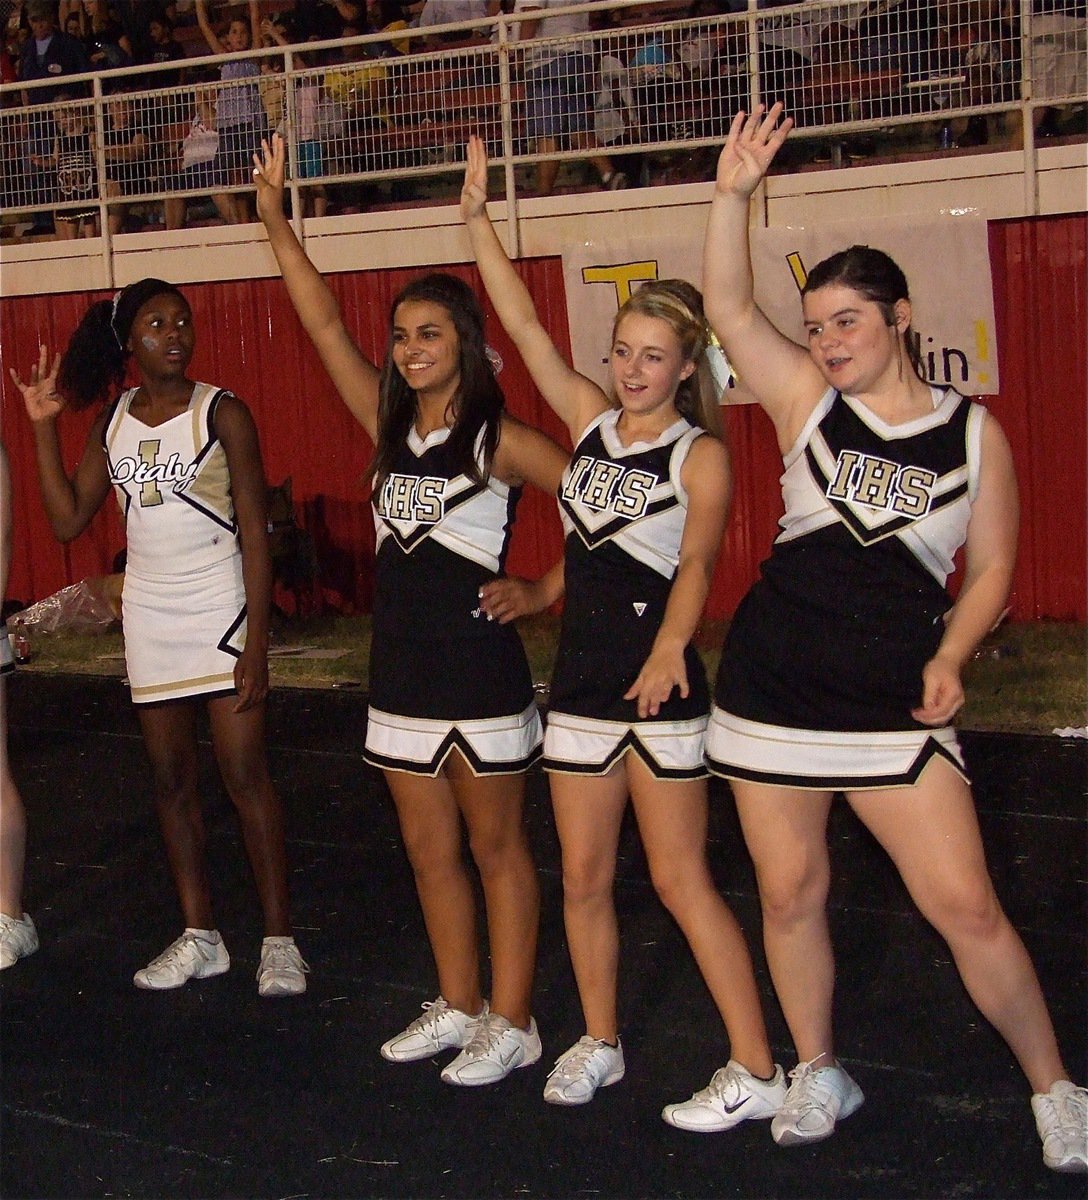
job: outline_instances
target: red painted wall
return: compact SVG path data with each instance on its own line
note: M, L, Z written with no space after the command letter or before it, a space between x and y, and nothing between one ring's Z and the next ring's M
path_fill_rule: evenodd
M1078 216L992 223L989 230L1003 391L988 401L1010 438L1021 484L1024 516L1013 601L1015 619L1086 619L1086 397L1088 393L1086 219ZM186 286L199 333L193 375L232 388L250 405L258 424L269 481L292 477L297 516L316 538L327 603L349 610L369 609L374 526L360 478L370 455L370 443L336 396L291 309L280 280L259 280ZM0 429L13 464L15 527L9 596L32 602L86 576L105 574L124 539L118 512L110 501L81 538L67 547L58 546L46 523L37 492L31 431L7 368L26 373L41 339L54 348L63 345L92 295L72 294L0 300L0 361L3 389ZM753 579L776 531L780 508L778 477L782 469L769 424L758 410L745 407L726 414L736 476L734 507L708 606L709 617L727 617ZM382 357L389 302L415 269L330 276L353 335L370 358ZM561 535L554 502L526 488L509 560L510 572L531 575L545 569L561 551ZM501 379L511 411L563 441L565 433L536 391L497 321L488 315L489 339L505 360ZM560 262L551 260L525 260L517 265L561 351L570 350ZM78 461L92 415L62 417L62 446L70 468ZM481 291L473 267L452 268Z

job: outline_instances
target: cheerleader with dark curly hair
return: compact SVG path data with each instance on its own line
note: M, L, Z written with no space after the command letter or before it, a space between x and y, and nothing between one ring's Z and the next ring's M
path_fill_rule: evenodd
M122 603L128 677L153 772L159 819L185 923L183 934L134 977L137 987L159 991L225 972L231 960L213 918L198 781L196 701L206 702L219 771L238 813L264 916L265 932L257 978L261 996L303 993L307 968L296 947L289 924L283 810L268 773L264 745L271 568L267 541L265 481L256 430L248 409L234 394L188 377L195 341L190 305L176 286L146 278L89 308L61 358L43 347L26 383L12 370L33 425L42 499L53 530L62 543L73 540L85 529L113 487L126 520L128 551ZM131 358L140 382L105 404L92 425L82 459L71 477L64 469L56 422L64 407L85 408L108 399L121 385Z

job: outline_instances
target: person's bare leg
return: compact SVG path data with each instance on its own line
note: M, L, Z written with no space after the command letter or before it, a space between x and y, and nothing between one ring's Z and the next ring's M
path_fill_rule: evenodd
M826 911L830 872L826 842L826 827L832 794L731 781L746 843L755 865L763 918L764 945L774 987L801 1061L811 1061L823 1056L828 1064L834 1062L832 1012L835 971Z
M1069 1078L1059 1053L1051 1019L1030 957L998 902L987 868L974 803L967 783L947 764L934 760L912 788L849 794L848 799L858 816L889 853L920 910L948 943L967 991L981 1012L1007 1042L1035 1092L1046 1093L1056 1080Z
M739 925L714 884L706 858L708 803L706 780L669 781L656 779L641 760L628 754L628 776L632 799L655 890L684 934L725 1025L731 1048L730 1056L759 1078L769 1078L775 1070L763 1018L759 992L746 939Z
M529 1027L539 919L539 886L523 822L525 774L475 776L461 756L455 750L447 760L446 771L468 830L471 853L479 871L484 895L491 964L491 1009L521 1029Z
M575 777L552 772L549 778L553 807L562 853L564 918L567 940L588 1034L592 1038L615 1044L618 1036L617 991L619 940L613 891L619 834L627 797L627 778L621 765L604 777Z
M284 808L268 772L264 736L264 706L260 705L240 713L232 711L237 698L232 695L213 699L208 704L213 745L221 776L239 817L248 860L253 874L264 919L264 932L267 937L291 936L287 877Z
M471 883L462 855L460 811L449 780L444 776L433 778L395 771L384 772L395 803L405 847L411 867L436 968L441 996L454 1008L474 1016L484 1007L480 984L475 902Z

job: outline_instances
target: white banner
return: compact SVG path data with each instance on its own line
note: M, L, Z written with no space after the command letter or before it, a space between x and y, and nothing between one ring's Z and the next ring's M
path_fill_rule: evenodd
M817 227L778 227L752 230L752 249L757 301L776 327L805 345L799 290L811 266L854 243L867 245L886 251L904 270L911 290L914 332L926 377L932 382L949 384L965 394L992 394L1000 390L986 221L973 216L907 224L895 219L825 223ZM679 277L700 284L705 209L691 211L694 228L674 235L647 237L628 227L611 227L605 236L595 232L563 254L566 296L575 369L609 387L607 365L613 319L620 304L646 280ZM741 387L731 389L730 402L749 400Z

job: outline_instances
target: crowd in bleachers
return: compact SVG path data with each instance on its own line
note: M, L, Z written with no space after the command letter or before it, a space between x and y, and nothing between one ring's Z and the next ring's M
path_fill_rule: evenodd
M1017 143L1019 113L976 114L943 121L942 111L1013 103L1020 99L1026 46L1037 95L1068 96L1084 90L1086 8L1083 0L1031 0L1032 38L1022 38L1019 0L875 0L805 5L759 0L758 63L751 63L747 24L729 17L749 9L748 0L675 0L551 17L560 0L152 0L0 0L4 91L0 111L4 210L33 210L32 230L63 238L100 233L100 192L108 198L111 233L130 228L133 214L177 228L194 219L237 223L253 219L247 182L251 153L273 130L291 135L295 177L315 181L303 190L308 216L363 206L378 193L368 176L460 161L467 133L477 130L494 142L503 135L494 24L466 30L462 22L509 14L516 43L507 95L515 116L514 153L579 151L581 160L542 159L525 185L542 195L580 171L596 186L614 188L652 181L646 149L723 138L734 111L752 103L754 81L763 100L782 99L802 130L930 115L932 148ZM1035 108L1036 137L1083 127L1083 109ZM65 77L99 72L106 101L98 122L87 82L67 83ZM878 128L850 141L856 155L876 153ZM796 152L814 159L834 138L798 144ZM325 43L373 34L384 37L341 45ZM284 49L292 52L290 77L284 75ZM393 183L402 200L414 184ZM262 46L279 53L245 57Z

